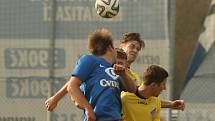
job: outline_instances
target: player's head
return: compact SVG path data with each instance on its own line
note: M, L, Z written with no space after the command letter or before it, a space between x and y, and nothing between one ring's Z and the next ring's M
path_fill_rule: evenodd
M125 33L121 36L120 41L120 48L122 48L126 53L128 57L127 61L131 64L133 62L134 62L139 53L140 50L145 47L145 43L144 42L141 38L140 34L138 33L133 33L127 32L129 33Z
M144 85L149 86L151 90L152 96L159 96L159 95L162 91L166 89L166 83L168 75L168 73L165 69L160 66L156 65L151 65L144 71L143 76L143 81Z
M102 56L106 54L110 55L111 57L112 55L112 61L115 62L116 60L116 53L114 49L113 40L113 36L111 32L104 28L103 28L96 30L96 31L89 34L88 41L88 49L91 54L98 56Z
M119 64L126 66L127 60L127 55L123 50L119 48L115 48L115 49L117 53L117 58L116 63Z

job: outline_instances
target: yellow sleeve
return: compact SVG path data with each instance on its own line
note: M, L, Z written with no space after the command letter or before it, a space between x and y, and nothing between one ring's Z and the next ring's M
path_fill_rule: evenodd
M153 121L160 121L160 116L161 106L161 102L159 98L157 98L157 113Z

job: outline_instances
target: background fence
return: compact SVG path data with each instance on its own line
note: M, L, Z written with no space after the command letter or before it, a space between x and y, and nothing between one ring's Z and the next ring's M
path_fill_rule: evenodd
M174 37L175 33L174 28L176 22L175 18L176 0L120 0L120 12L118 16L112 19L103 19L97 15L94 8L95 0L0 0L0 69L0 121L80 121L82 117L82 111L77 109L67 96L59 103L55 111L51 113L47 112L44 106L44 102L48 97L54 93L66 82L77 59L81 54L87 53L86 44L88 33L93 31L101 27L105 27L112 31L115 37L115 43L118 47L120 35L125 32L139 32L146 42L146 48L142 51L134 64L131 68L141 75L145 67L150 64L159 64L167 68L171 75L168 82L167 90L160 96L164 99L169 99L178 90L174 90L172 85L179 83L172 80L174 75L175 46L175 41ZM170 110L163 109L161 115L167 120L177 120ZM186 111L179 115L185 121L184 115L188 115ZM175 112L176 116L178 117L178 112Z

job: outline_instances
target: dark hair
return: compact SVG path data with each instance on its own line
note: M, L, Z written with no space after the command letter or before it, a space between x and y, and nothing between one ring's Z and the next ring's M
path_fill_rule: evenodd
M127 55L124 51L123 49L119 48L115 48L115 49L117 53L117 58L122 59L128 60L127 59Z
M89 34L88 41L88 48L89 52L93 54L94 55L100 56L106 53L107 49L109 46L113 47L113 36L111 32L104 28L103 28L96 30L96 31Z
M157 83L158 84L159 84L163 81L168 77L168 72L163 68L157 65L150 65L144 72L143 77L144 83L145 85L149 85L153 82Z
M135 33L127 32L129 33L125 33L121 36L120 41L121 45L122 43L126 43L130 41L135 41L139 42L141 49L145 47L145 43L144 42L141 38L139 33Z

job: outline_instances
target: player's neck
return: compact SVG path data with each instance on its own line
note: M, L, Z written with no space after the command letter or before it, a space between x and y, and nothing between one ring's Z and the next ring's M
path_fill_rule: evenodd
M148 89L148 87L142 84L139 88L139 94L143 97L147 98L151 97L151 91L152 90Z
M112 57L108 56L110 55L105 54L99 57L101 57L102 58L112 65L114 63Z

